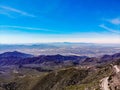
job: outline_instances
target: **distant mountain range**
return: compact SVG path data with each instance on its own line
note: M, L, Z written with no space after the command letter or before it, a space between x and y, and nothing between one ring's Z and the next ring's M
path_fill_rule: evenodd
M13 65L17 63L21 60L25 59L26 58L32 58L34 56L32 55L23 53L15 51L13 52L7 52L0 54L0 65Z
M12 58L10 57L19 58L24 58L33 57L33 55L23 53L16 51L12 52L7 52L0 54L0 57L3 58Z
M92 65L104 63L108 62L112 62L114 60L120 59L120 53L118 53L111 55L104 55L101 57L94 57L80 56L68 55L70 56L65 56L57 54L58 55L45 55L35 56L28 54L23 53L16 51L12 52L7 52L0 54L0 65L15 65L30 64L34 64L49 65L54 65L52 66L57 65Z

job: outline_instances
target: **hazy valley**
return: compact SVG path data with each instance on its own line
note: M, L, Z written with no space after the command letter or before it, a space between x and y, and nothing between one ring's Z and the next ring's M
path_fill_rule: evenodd
M7 44L9 45L0 44L0 53L12 51L20 51L18 52L28 53L36 56L41 55L54 55L58 54L63 55L69 55L84 56L94 56L94 57L103 55L108 54L112 54L120 52L120 44L103 44L87 43L73 43L66 42L62 43L51 43L35 44L25 44L11 45Z

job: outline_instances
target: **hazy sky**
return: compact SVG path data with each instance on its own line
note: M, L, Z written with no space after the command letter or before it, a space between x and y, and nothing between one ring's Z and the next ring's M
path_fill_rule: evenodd
M120 43L120 0L0 0L0 43L28 43L49 42L85 42L104 43Z

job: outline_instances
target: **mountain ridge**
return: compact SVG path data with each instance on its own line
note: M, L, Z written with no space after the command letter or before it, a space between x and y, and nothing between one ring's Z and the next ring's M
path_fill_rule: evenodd
M56 55L43 55L35 56L28 54L23 53L16 51L12 52L7 52L0 54L0 64L5 65L14 65L18 64L16 65L23 64L38 64L51 65L55 65L64 64L66 62L70 63L71 62L74 66L75 64L78 65L76 64L80 65L84 65L100 63L108 62L112 62L113 60L120 59L120 53L118 53L111 55L104 55L101 57L94 57L80 56L70 55L66 56L58 54Z

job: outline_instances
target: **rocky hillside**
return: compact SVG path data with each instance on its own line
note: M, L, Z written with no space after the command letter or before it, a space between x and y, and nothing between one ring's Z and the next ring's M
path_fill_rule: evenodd
M87 90L85 89L92 90L99 90L100 88L99 84L101 79L106 76L111 74L111 66L109 65L105 66L100 66L87 68L85 67L73 67L65 68L61 69L46 73L41 73L43 74L37 73L39 74L33 75L31 74L20 77L22 76L20 74L16 74L14 79L11 80L4 83L1 83L1 88L7 90Z

